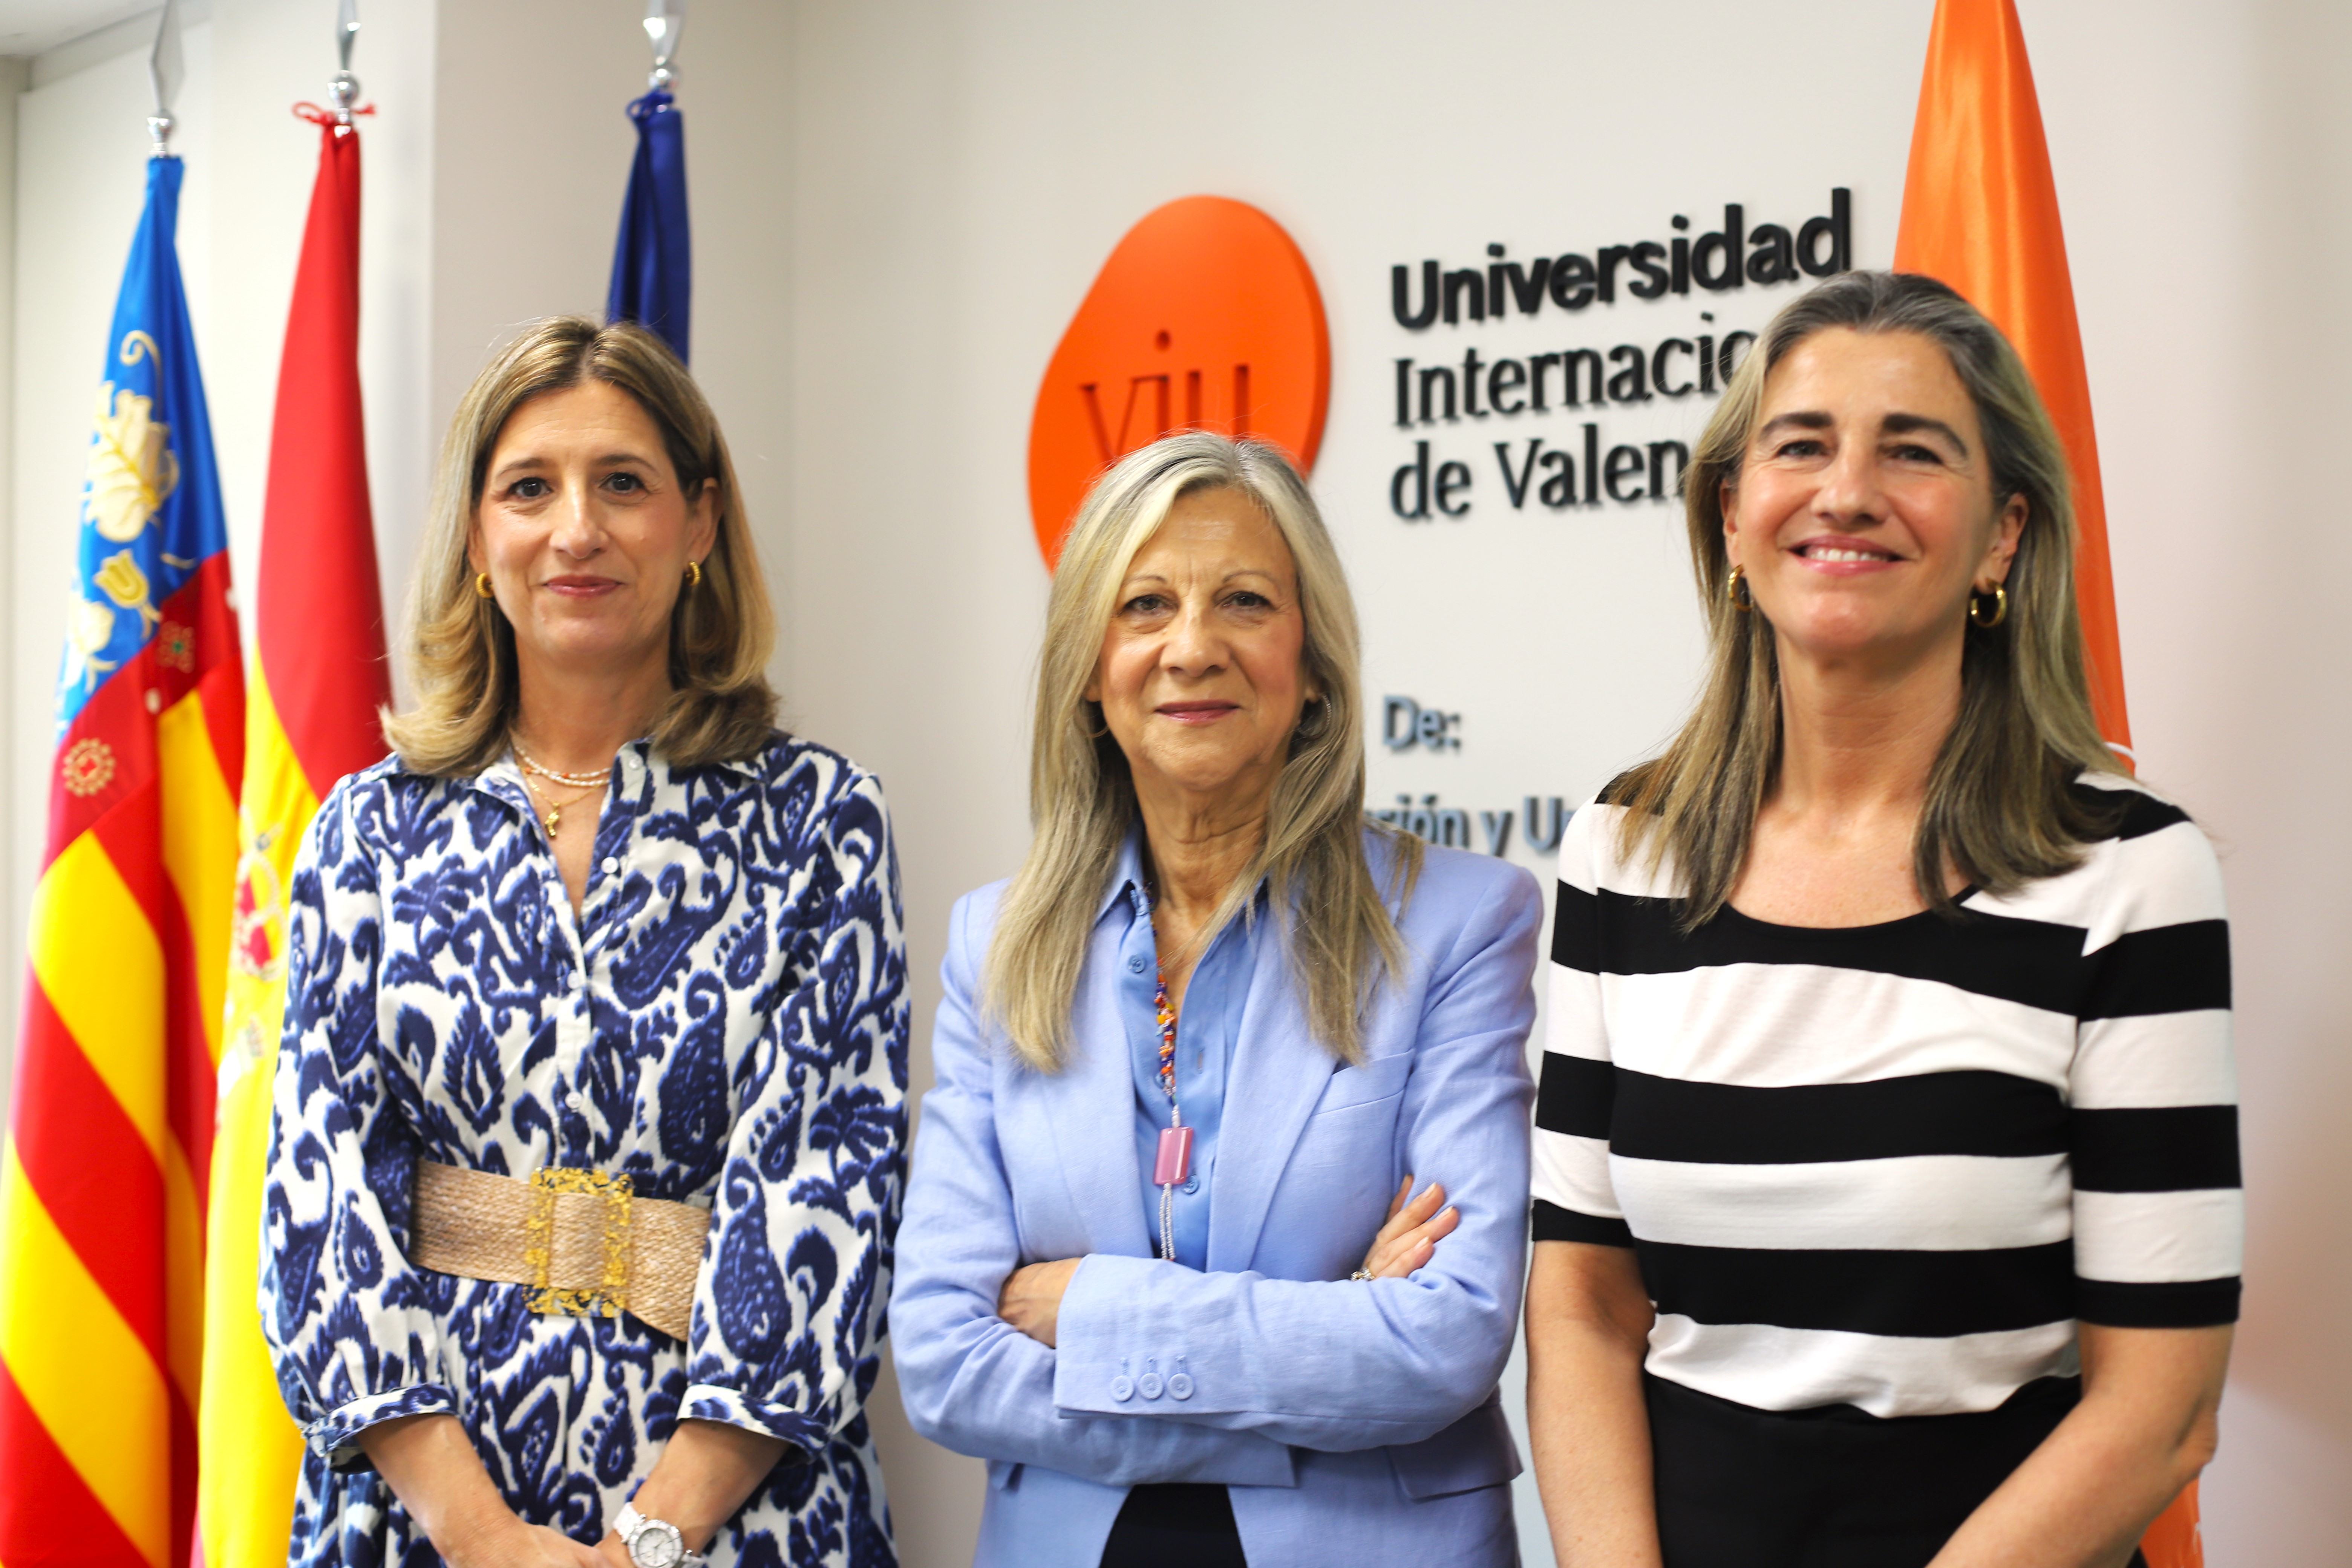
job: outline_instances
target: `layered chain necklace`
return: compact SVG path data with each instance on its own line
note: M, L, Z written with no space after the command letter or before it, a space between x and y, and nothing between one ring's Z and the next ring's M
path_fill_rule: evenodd
M546 811L541 819L551 840L559 829L563 808L576 804L608 784L612 771L610 765L592 773L568 773L546 767L529 755L518 743L509 742L524 772L527 788ZM533 773L555 785L572 789L579 792L561 801L550 799L551 794L532 780Z

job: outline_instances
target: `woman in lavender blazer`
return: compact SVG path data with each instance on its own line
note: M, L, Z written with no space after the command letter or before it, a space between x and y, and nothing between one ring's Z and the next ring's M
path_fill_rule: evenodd
M978 1563L1033 1568L1515 1563L1508 1482L1520 1468L1495 1391L1513 1338L1524 1263L1530 1085L1524 1057L1541 900L1531 877L1497 860L1423 846L1366 822L1354 616L1334 552L1300 479L1273 449L1194 432L1144 447L1102 479L1074 525L1056 574L1040 679L1032 793L1038 836L1020 874L957 905L890 1309L900 1384L917 1430L990 1463Z

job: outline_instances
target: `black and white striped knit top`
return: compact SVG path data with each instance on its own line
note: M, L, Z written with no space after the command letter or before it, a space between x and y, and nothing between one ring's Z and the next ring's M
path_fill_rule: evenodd
M1672 865L1654 877L1618 855L1619 806L1598 803L1576 813L1563 836L1535 1155L1535 1238L1633 1246L1657 1310L1646 1366L1660 1378L1770 1411L1846 1405L1880 1417L1990 1410L2032 1379L2076 1373L2075 1323L2184 1328L2234 1321L2242 1242L2227 932L2219 867L2207 839L2181 811L2130 783L2087 776L2075 786L2127 792L2116 836L2090 845L2080 867L2004 897L1964 895L1958 921L1931 913L1853 929L1793 928L1725 911L1687 935L1676 930Z

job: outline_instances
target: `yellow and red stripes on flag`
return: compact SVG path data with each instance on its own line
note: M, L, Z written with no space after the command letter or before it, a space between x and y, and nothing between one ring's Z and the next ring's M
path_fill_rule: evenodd
M375 763L384 752L378 712L390 700L368 486L357 353L361 148L356 129L326 117L281 363L264 510L241 815L243 844L227 966L229 1010L210 1200L199 1513L203 1568L276 1568L284 1563L303 1447L280 1395L256 1311L262 1192L271 1116L271 1084L284 1008L286 894L299 845L320 802L342 775Z
M32 910L28 984L10 1139L0 1157L0 1563L69 1563L178 1568L190 1548L201 1354L202 1188L213 1145L213 1096L234 861L234 784L242 772L242 681L225 552L212 557L161 607L154 635L82 707L55 752L49 839Z
M2075 574L2093 706L2102 734L2128 762L2131 751L2102 483L2084 363L2058 205L2032 71L2013 0L1937 0L1909 156L1895 259L1895 270L1930 275L1950 285L2003 330L2031 373L2063 440L2072 470L2078 531Z
M202 1413L198 1568L274 1568L286 1561L303 1444L282 1400L257 1315L263 1186L272 1110L272 1071L284 1010L284 900L302 833L319 805L275 711L258 654L250 667L240 858L226 974L229 995L212 1173L203 1355L206 1398Z
M2014 0L1937 0L1909 157L1895 260L1896 270L1930 274L1952 286L2003 330L2031 372L2067 450L2079 531L2075 575L2092 703L2103 736L2129 763L2132 754L2102 481L2084 362L2056 194L2032 70ZM2150 1568L2203 1568L2197 1485L2192 1482L2151 1528L2141 1545Z

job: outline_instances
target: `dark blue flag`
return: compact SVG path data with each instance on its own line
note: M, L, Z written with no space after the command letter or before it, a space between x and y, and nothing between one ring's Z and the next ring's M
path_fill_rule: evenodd
M631 102L627 111L638 129L638 142L627 189L616 246L608 300L608 321L638 321L665 339L683 363L688 356L692 270L682 115L669 92L656 89Z

